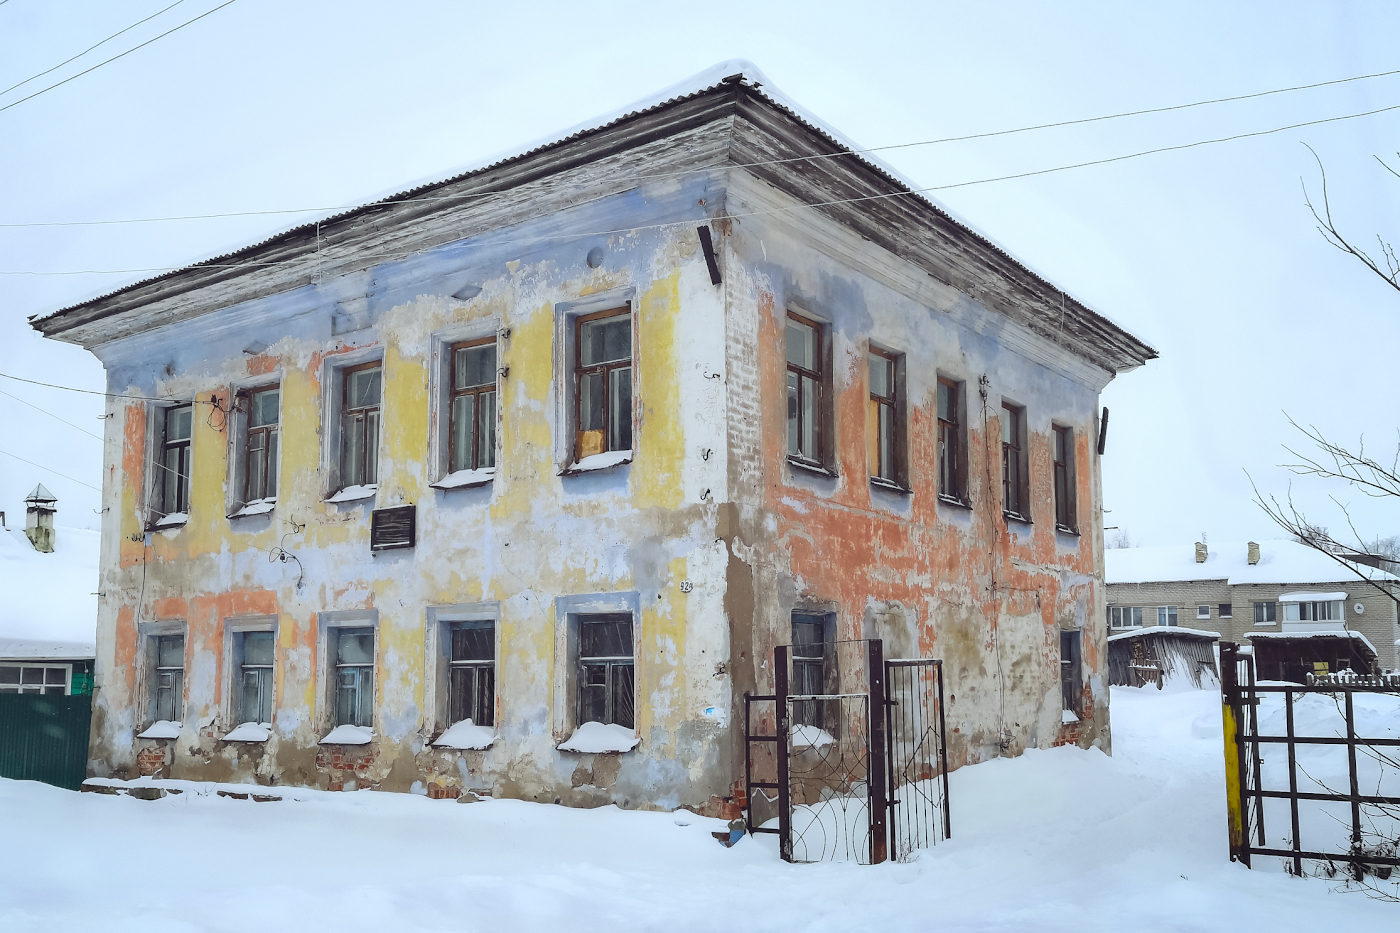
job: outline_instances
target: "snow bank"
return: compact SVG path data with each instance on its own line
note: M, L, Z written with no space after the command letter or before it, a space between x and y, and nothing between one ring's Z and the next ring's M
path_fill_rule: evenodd
M558 750L586 753L626 752L632 750L640 741L633 730L616 724L605 724L597 722L587 722L578 727L571 737L565 742L558 746Z
M484 749L490 747L496 738L493 728L474 724L469 718L451 726L432 744L437 747L461 749Z
M348 745L359 745L368 744L372 739L373 733L370 727L350 725L339 725L319 741L321 745L343 744Z
M59 526L55 530L55 552L47 554L36 552L22 531L14 528L0 531L0 639L14 639L30 646L0 647L0 657L58 657L41 653L55 645L66 645L64 657L94 657L100 539L98 531ZM10 654L6 650L40 652Z
M271 731L271 723L262 723L248 722L239 725L222 737L224 742L264 742L269 739Z
M136 738L153 739L174 739L178 737L182 728L182 723L178 721L168 721L162 720L155 722L144 731L138 734Z

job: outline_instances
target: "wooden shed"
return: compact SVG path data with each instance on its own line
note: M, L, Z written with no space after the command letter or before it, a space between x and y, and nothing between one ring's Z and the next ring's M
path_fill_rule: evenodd
M1152 682L1160 689L1170 680L1185 678L1196 688L1216 688L1219 682L1214 643L1220 639L1219 633L1172 626L1150 626L1112 635L1108 639L1108 654L1111 685L1141 687Z
M1261 680L1280 680L1305 684L1308 673L1325 674L1346 670L1362 673L1378 672L1377 652L1369 640L1359 632L1338 629L1334 631L1270 632L1253 633L1246 635L1254 649L1256 677Z

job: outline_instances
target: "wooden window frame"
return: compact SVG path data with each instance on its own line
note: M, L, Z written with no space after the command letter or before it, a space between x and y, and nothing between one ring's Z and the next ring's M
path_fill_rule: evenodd
M468 719L476 726L495 727L496 679L496 621L492 619L473 619L446 622L447 648L447 727ZM455 633L461 629L474 629L489 630L490 658L457 659L453 655ZM466 704L459 703L460 691L454 674L459 671L469 671L471 675ZM459 716L454 715L463 704L469 715ZM483 688L483 677L486 681Z
M160 511L162 517L179 513L188 513L191 497L193 418L193 402L166 406L159 409L160 429L160 454L157 462ZM189 410L191 426L189 438L170 440L168 427L171 414L180 409ZM167 465L169 453L173 450L180 450L180 463L175 472L175 502L171 504L167 486L167 476L172 472Z
M887 396L876 395L872 385L869 392L868 419L873 419L873 428L867 423L867 460L872 484L906 493L909 488L905 432L906 410L904 403L904 355L871 344L868 348L867 371L871 357L880 358L889 364L890 377ZM888 407L889 423L892 434L888 444L892 462L888 464L882 462L881 452L884 448L882 412Z
M277 384L249 388L238 393L239 402L246 404L245 427L241 441L243 449L242 505L256 501L276 498L278 482L276 461L280 452L281 386ZM254 427L251 422L253 410L253 397L268 391L278 391L278 417L272 424ZM263 496L252 496L250 485L255 453L261 455L263 462ZM253 439L260 434L263 439L263 446L256 452L253 446ZM278 438L278 454L272 453L270 443L274 436ZM271 486L271 495L266 494Z
M459 471L483 469L496 466L496 432L493 425L491 441L491 464L481 466L480 397L489 393L493 399L492 420L496 418L499 402L499 350L497 337L493 334L487 337L453 343L448 346L449 361L448 372L447 410L448 414L447 453L448 474ZM492 369L492 379L489 383L461 388L457 387L457 356L459 351L487 346L497 347L496 365ZM466 464L454 464L453 459L456 424L456 400L467 395L475 396L473 404L472 448Z
M1028 463L1027 450L1026 407L1004 400L1001 404L1002 432L1002 509L1005 517L1022 522L1030 522Z
M331 688L332 703L330 710L333 728L343 725L353 725L373 728L375 709L375 697L379 641L377 626L365 624L346 624L329 629L331 654L329 659L332 679ZM357 714L349 717L356 720L363 698L365 676L359 676L368 671L368 722L340 722L342 692L346 687L341 680L342 672L352 670L356 672L358 682L355 687ZM340 639L348 635L360 635L369 633L371 640L371 659L367 662L341 662L340 657Z
M1082 632L1077 630L1060 630L1060 666L1063 710L1071 712L1078 716L1082 714Z
M151 706L149 722L166 721L183 722L185 677L188 653L187 631L167 632L153 633L150 637L150 656L152 679L150 694ZM160 660L162 642L167 639L180 639L180 650L181 662L179 666L161 665ZM172 716L166 720L160 719L162 689L168 689ZM162 686L164 672L178 672L168 687Z
M1179 627L1179 614L1177 606L1174 605L1170 606L1157 606L1157 624L1161 627Z
M946 377L938 376L936 393L946 387L951 395L949 410L952 420L943 418L939 399L935 396L935 412L937 428L936 445L937 495L942 500L964 506L968 505L965 484L965 471L962 461L965 446L962 434L963 424L964 382Z
M237 659L233 689L234 724L248 722L271 722L276 708L276 632L270 629L240 629L232 633ZM247 711L243 704L245 674L250 671L268 671L270 682L265 685L268 719L245 718ZM273 661L267 664L251 663L246 659L246 640L251 636L266 636L272 641ZM264 685L259 682L259 708L263 707Z
M625 368L630 371L632 403L628 409L630 447L617 450L635 449L636 440L635 433L636 377L635 366L636 328L629 304L573 317L573 348L572 449L575 464L584 459L582 452L581 406L582 384L585 376L601 372L603 391L603 446L599 453L613 452L609 438L613 426L610 420L611 384L611 372ZM630 322L628 359L585 365L582 362L582 330L585 325L602 319L626 316Z
M1074 433L1071 427L1052 424L1052 448L1055 525L1058 530L1073 534L1078 534Z
M788 396L787 377L791 374L798 374L798 394L797 409L799 446L804 433L803 410L803 378L811 379L815 385L817 394L815 436L816 450L809 456L790 450L786 416L784 420L784 448L787 459L794 464L831 473L829 462L829 446L828 405L830 393L825 380L827 365L826 352L828 336L827 325L822 322L789 310L784 321L783 340L783 355L785 362L783 394L785 409ZM815 361L819 368L814 370L788 360L787 343L787 320L796 321L815 330Z
M338 486L342 489L354 485L378 485L378 449L383 428L383 409L386 386L383 371L383 359L375 359L360 364L342 367L337 371L340 382L340 403L338 415L340 422L340 450L336 453L339 464ZM349 483L346 466L346 452L349 442L349 433L346 429L346 420L349 415L362 412L367 414L371 412L377 413L377 428L372 439L366 436L361 454L364 460L360 465L361 475L358 483ZM354 374L371 369L379 369L381 374L379 400L374 406L350 407L349 402L349 384ZM372 453L374 464L374 477L368 477L368 463Z
M575 702L575 729L590 721L584 718L587 704L586 693L589 687L603 686L604 691L604 724L614 724L635 730L638 716L638 696L636 674L636 663L638 643L634 616L628 612L580 613L577 623L576 661L577 665L577 696ZM583 654L584 630L587 625L625 623L630 639L631 651L629 655L596 656ZM631 697L631 723L618 722L619 714L616 705L619 686L617 682L618 668L629 668L632 682ZM589 684L589 670L592 666L603 668L604 683L600 684Z

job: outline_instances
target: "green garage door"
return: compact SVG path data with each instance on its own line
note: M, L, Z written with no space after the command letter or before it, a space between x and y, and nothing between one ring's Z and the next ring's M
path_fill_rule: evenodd
M0 692L0 777L39 781L77 791L85 779L92 700L90 695L51 695Z

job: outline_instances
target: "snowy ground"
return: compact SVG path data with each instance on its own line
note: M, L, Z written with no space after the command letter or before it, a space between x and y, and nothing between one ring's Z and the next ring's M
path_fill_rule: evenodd
M258 803L189 792L155 801L67 792L27 782L0 782L0 930L83 929L160 931L175 930L547 930L783 930L1295 930L1329 928L1395 929L1400 907L1333 890L1336 882L1291 879L1275 864L1251 872L1227 861L1217 693L1114 690L1115 757L1065 748L965 768L952 775L953 838L908 864L866 867L850 864L788 865L778 860L773 837L748 838L725 850L709 834L723 824L683 814L582 810L507 801L462 804L407 795L297 791L298 800Z

